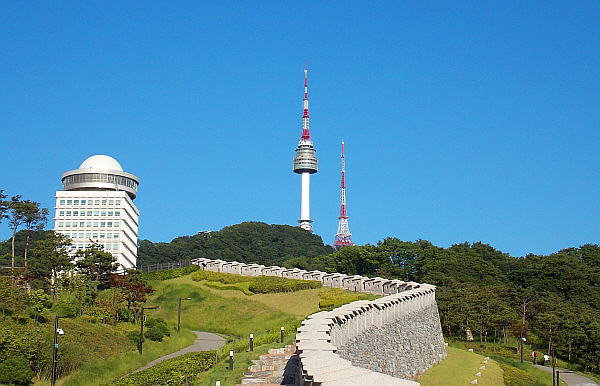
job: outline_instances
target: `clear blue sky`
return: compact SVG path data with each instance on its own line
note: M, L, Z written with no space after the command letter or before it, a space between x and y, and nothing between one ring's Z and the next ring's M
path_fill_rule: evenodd
M247 221L295 225L300 215L300 176L291 172L292 160L301 131L303 66L308 59L311 130L319 161L319 172L311 177L311 215L315 232L331 245L339 216L340 141L346 142L349 225L356 244L374 243L390 235L405 240L425 239L444 247L465 241L481 241L511 255L548 254L567 247L600 242L600 154L600 1L569 1L376 1L270 1L235 2L195 1L2 1L0 16L0 126L2 139L0 189L41 203L53 212L55 191L61 189L61 173L77 168L89 155L106 154L116 158L125 170L139 176L140 238L158 242ZM0 239L11 237L6 220L0 226Z

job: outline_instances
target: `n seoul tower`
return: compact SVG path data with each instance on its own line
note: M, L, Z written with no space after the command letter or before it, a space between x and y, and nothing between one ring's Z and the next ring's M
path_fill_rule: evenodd
M312 143L309 127L309 110L308 87L308 73L307 66L305 66L304 73L304 92L303 107L302 130L301 137L296 150L296 155L293 161L293 171L301 175L301 215L298 221L302 229L312 232L312 224L313 220L310 219L310 175L318 172L318 162L316 156L316 151Z

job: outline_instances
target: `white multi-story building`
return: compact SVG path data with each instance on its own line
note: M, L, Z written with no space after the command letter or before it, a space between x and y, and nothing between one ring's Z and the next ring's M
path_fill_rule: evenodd
M139 211L133 201L136 197L139 180L135 175L125 172L117 161L111 157L104 155L95 155L85 160L78 169L65 172L62 176L63 191L56 191L56 201L54 222L54 230L67 236L72 240L72 254L89 246L91 241L96 242L104 247L105 251L113 254L120 265L119 270L136 267L137 253Z

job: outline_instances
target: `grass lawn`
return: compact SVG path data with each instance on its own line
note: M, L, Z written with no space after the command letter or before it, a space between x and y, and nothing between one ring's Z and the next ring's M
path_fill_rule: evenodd
M504 386L503 376L503 372L498 364L490 359L487 364L483 364L484 357L481 355L451 347L447 347L448 358L443 361L435 365L426 371L418 380L422 386L460 386L469 385L472 380L478 379L478 385L489 386ZM479 377L475 376L476 372L481 372L483 376ZM486 369L481 371L479 368L485 365Z

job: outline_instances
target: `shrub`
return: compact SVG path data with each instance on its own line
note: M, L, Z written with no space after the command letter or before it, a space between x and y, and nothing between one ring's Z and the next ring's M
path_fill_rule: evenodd
M162 329L158 325L151 328L144 332L144 337L150 340L155 341L162 341L165 335Z
M4 362L0 363L0 383L24 385L22 384L29 384L35 373L30 367L26 359L22 356L7 358Z

